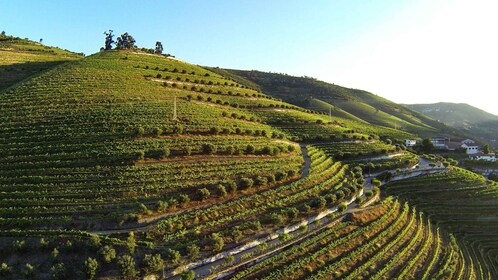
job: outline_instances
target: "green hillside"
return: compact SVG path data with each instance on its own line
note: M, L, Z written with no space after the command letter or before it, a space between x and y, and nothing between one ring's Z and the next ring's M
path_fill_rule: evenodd
M385 195L394 195L416 206L418 210L425 213L442 228L454 235L463 250L469 268L475 270L478 279L496 279L498 275L498 226L497 221L498 206L497 202L498 194L498 184L486 181L484 177L463 169L455 168L452 172L423 176L392 183L385 186Z
M36 42L11 36L4 35L0 35L0 91L30 76L34 75L64 62L81 58L82 55L54 47L46 46Z
M296 77L284 74L268 73L257 71L247 71L226 69L229 71L259 85L263 91L275 97L299 106L320 111L327 112L328 110L318 103L325 102L332 105L337 116L352 119L361 119L370 123L406 131L424 136L430 136L435 134L462 135L459 131L440 123L421 114L383 98L368 92L362 90L346 88L333 84L331 84L308 77Z
M379 181L363 178L363 172L417 172L418 156L406 150L402 143L404 139L418 137L410 132L368 122L341 107L314 98L315 107L303 108L267 94L266 88L220 68L211 70L173 58L130 50L110 50L50 67L0 91L0 275L1 279L92 279L135 279L151 274L184 279L216 277L253 279L312 278L400 278L407 276L453 279L469 278L486 279L492 275L489 262L452 237L453 228L434 225L432 219L407 204L391 198L380 199ZM379 116L428 131L433 129L384 113ZM362 110L375 106L362 102Z
M483 142L488 143L498 149L498 145L496 142L498 138L498 116L491 114L467 104L448 103L442 102L441 103L429 104L420 104L404 105L407 107L454 127L461 129L461 130Z

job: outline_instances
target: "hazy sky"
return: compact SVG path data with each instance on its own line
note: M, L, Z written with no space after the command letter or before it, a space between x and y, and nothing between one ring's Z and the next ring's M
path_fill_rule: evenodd
M104 30L112 29L118 34L128 32L135 37L139 46L152 48L156 40L162 41L166 52L191 63L230 68L251 69L309 76L340 85L366 90L400 103L432 103L442 101L468 103L498 115L498 0L363 0L325 0L321 1L259 0L154 1L134 0L56 1L0 0L0 29L10 34L35 40L43 37L44 43L87 54L97 52L104 42Z

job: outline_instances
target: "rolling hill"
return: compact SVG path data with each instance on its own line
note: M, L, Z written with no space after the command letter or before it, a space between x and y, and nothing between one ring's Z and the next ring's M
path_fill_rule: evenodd
M4 89L26 78L41 72L59 64L81 58L83 55L64 50L54 47L46 46L30 40L12 36L0 35L0 90Z
M365 278L403 278L407 276L453 279L467 278L488 279L494 276L493 261L484 258L453 238L449 228L439 226L407 203L380 197L380 180L365 180L363 172L391 171L403 178L426 172L445 172L451 169L418 169L419 158L400 145L403 140L417 135L388 126L390 120L427 133L439 130L415 119L378 112L378 120L370 122L347 107L333 106L335 114L330 118L324 109L322 114L282 100L257 83L223 69L211 70L170 57L131 50L110 50L79 58L62 59L47 69L27 74L0 91L0 278L5 279L33 278L38 279L135 279L149 274L173 279L216 278L252 279L257 278L281 279L286 277L320 279L326 277L350 279ZM4 52L5 57L18 57L19 51L13 48ZM348 98L358 101L368 98L359 93ZM320 98L313 105L329 108ZM359 108L378 108L364 101ZM481 185L482 178L472 178ZM351 93L343 91L344 99Z
M498 145L496 142L498 138L498 116L489 113L467 104L463 104L440 102L442 103L428 104L415 104L405 105L405 106L449 125L457 128L485 143L488 143L498 149Z
M433 136L437 134L452 135L463 135L460 131L432 119L422 114L363 90L347 88L317 80L309 77L296 77L284 74L270 73L258 71L250 71L226 69L224 70L245 78L251 82L257 84L263 91L272 96L302 107L328 113L331 111L332 115L355 120L360 119L370 123L418 134L423 137ZM218 71L214 67L212 71Z

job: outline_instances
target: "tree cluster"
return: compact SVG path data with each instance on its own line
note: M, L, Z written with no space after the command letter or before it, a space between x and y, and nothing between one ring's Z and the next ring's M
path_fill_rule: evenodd
M117 37L115 42L114 37L113 30L109 30L104 33L105 37L105 41L104 46L101 50L112 50L114 45L116 49L134 49L138 47L135 45L136 41L132 35L126 32ZM149 53L162 54L164 49L162 44L159 40L155 44L155 49L146 49Z

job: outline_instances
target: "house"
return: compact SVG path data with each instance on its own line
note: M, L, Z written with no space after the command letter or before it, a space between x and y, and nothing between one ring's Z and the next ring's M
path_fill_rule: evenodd
M431 140L432 143L435 148L440 149L448 149L449 138L445 137L433 137Z
M466 149L466 153L470 155L476 154L479 153L479 146L475 144L469 144L465 143L460 146L465 149Z
M470 139L466 139L461 142L462 146L464 144L475 144L476 142L474 140Z
M480 153L477 153L469 155L469 158L472 160L481 160L493 162L496 162L498 159L497 159L495 154L488 154Z
M405 142L405 146L408 147L412 147L416 145L417 143L417 141L413 139L406 139Z

